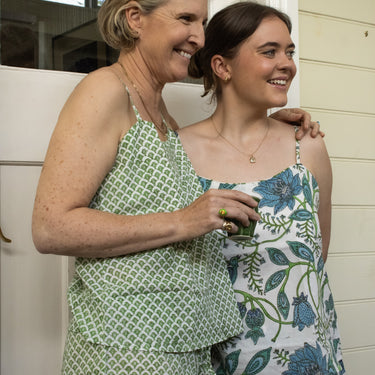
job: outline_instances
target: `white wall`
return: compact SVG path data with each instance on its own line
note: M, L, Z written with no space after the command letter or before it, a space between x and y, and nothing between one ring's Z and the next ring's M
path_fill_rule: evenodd
M356 2L348 0L299 0L300 49L301 106L312 113L313 117L320 120L322 128L326 133L325 141L330 155L334 173L332 238L327 266L338 312L344 352L344 359L348 374L372 374L375 351L375 238L375 196L374 191L375 181L375 0L360 0Z

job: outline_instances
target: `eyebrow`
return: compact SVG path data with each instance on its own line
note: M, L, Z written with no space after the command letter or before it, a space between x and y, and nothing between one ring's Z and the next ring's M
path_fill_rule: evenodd
M261 49L267 47L274 47L279 48L280 46L280 44L276 42L268 42L258 47L258 49ZM287 49L291 48L295 48L295 44L293 43L292 43L287 46Z

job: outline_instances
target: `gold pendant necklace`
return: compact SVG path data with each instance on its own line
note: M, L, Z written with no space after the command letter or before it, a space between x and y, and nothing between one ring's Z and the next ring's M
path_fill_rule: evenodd
M138 96L146 112L150 118L152 122L161 133L165 137L168 131L168 128L165 122L161 113L162 121L160 125L155 121L149 112L145 104L141 94L134 82L131 80L128 74L123 65L120 61L116 61L120 66L125 76L132 85Z
M249 158L249 162L252 164L256 163L255 153L257 152L263 143L266 138L268 134L269 128L269 124L267 119L267 128L266 130L263 138L255 150L249 155L249 154L244 152L238 148L233 144L219 132L216 126L212 115L211 118L210 116L214 128L217 134L225 141L235 149L239 152L245 155Z

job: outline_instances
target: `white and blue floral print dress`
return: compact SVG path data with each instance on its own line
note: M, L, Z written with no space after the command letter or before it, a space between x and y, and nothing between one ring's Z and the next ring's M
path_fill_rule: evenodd
M257 223L253 239L245 241L232 241L222 232L222 242L230 276L235 291L238 307L242 317L244 332L238 336L216 346L213 357L217 375L252 375L256 374L309 375L333 375L344 374L337 320L333 299L323 261L321 234L318 217L319 189L313 175L300 163L299 142L296 146L296 164L269 179L256 182L234 184L222 183L200 178L205 191L211 188L240 190L260 199L258 207L261 220Z

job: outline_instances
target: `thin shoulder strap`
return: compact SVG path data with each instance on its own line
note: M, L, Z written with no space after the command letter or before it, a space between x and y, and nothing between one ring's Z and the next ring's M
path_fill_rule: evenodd
M301 164L300 149L300 142L297 138L296 141L296 162L297 164ZM298 126L295 126L295 132L297 132L299 128Z
M131 96L127 86L125 83L117 73L115 70L112 70L124 88L126 92L129 99L131 105L135 114L137 119L138 119L138 115L139 115L137 110L134 104Z

